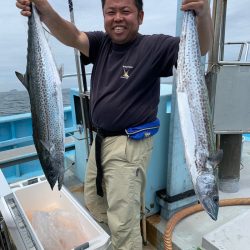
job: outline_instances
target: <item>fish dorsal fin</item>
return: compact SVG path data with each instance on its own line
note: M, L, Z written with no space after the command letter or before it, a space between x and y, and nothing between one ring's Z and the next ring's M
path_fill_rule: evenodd
M175 87L176 89L177 83L177 69L174 65L172 69L173 79L173 84Z
M20 82L22 83L24 87L28 90L28 86L27 75L26 74L22 74L16 71L15 73Z
M172 72L173 76L175 76L176 78L177 72L177 67L175 66L172 67Z
M212 156L208 157L208 161L210 162L212 166L217 167L220 162L222 161L223 155L223 151L224 150L220 149Z

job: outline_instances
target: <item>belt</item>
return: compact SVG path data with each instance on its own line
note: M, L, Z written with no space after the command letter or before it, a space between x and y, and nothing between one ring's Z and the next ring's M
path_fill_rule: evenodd
M101 162L101 156L102 150L101 152L102 147L102 143L104 139L104 138L109 137L116 136L127 135L125 131L126 130L116 131L107 131L99 128L95 131L97 132L95 140L95 155L97 170L96 182L97 194L98 195L102 197L103 197L102 181L103 177L103 168Z

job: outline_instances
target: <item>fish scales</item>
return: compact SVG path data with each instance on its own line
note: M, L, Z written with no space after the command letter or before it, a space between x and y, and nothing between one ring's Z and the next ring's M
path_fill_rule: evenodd
M182 30L180 41L177 68L175 73L177 102L179 112L181 129L184 143L186 161L189 169L196 194L199 200L212 219L216 220L218 212L218 203L219 199L218 194L217 177L216 166L221 158L221 152L215 152L215 142L212 127L212 123L207 88L205 82L204 71L201 62L201 56L197 29L196 24L196 18L193 11L184 12Z
M64 116L62 95L61 88L61 80L53 57L44 33L44 30L38 14L34 5L32 5L32 14L28 21L28 38L27 61L26 74L22 77L19 72L17 75L27 89L29 94L31 107L33 134L34 143L38 154L39 159L45 175L52 189L58 180L58 188L61 189L64 173Z

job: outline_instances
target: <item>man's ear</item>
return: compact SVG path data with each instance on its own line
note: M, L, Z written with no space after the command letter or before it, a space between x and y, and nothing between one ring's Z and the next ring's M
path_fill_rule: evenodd
M138 16L139 20L139 24L140 26L143 22L144 15L144 11L142 10L140 11L139 12Z

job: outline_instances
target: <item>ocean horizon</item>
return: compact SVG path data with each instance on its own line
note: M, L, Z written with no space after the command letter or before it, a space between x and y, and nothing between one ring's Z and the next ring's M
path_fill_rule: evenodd
M27 91L20 91L16 89L15 89L5 92L0 92L0 117L12 115L14 115L26 113L30 113L30 101L29 96ZM69 106L70 106L70 88L66 88L68 89L62 89L63 99L63 103L64 107Z

